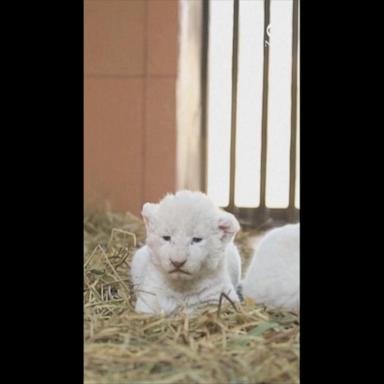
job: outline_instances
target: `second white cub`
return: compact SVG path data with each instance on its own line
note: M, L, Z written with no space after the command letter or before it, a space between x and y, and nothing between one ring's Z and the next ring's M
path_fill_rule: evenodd
M242 285L242 292L244 297L250 297L257 303L262 303L285 309L298 310L300 299L299 295L300 281L299 270L300 272L300 223L287 225L272 230L262 239L253 256Z

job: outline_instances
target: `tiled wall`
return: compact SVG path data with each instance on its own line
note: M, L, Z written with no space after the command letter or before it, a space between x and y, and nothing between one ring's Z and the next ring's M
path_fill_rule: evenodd
M144 202L158 200L164 193L175 190L176 164L176 107L175 92L177 65L178 13L178 0L84 0L84 26L85 30L84 53L85 72L84 83L84 187L86 207L93 206L104 206L108 201L113 211L130 211L138 215Z

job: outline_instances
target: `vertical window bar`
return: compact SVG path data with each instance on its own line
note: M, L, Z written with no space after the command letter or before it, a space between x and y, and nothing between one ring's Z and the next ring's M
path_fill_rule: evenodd
M289 208L292 213L295 209L295 197L296 175L296 151L297 119L297 100L298 70L297 72L298 64L298 0L293 0L292 30L292 74L291 97L291 133L290 156L290 179L289 202Z
M264 53L263 76L262 110L261 149L261 159L260 182L260 208L265 209L266 191L266 176L267 154L267 137L268 103L268 89L269 83L268 79L269 75L269 37L267 33L267 29L270 23L270 0L264 0Z
M237 114L237 96L238 62L238 51L239 29L239 0L234 0L233 25L233 36L232 59L232 94L231 117L231 144L230 151L230 179L229 202L229 209L232 210L234 209L235 175L236 149L236 136Z
M203 0L202 7L202 24L201 69L201 89L200 87L201 95L201 167L200 165L201 173L201 178L200 182L202 191L207 192L207 150L208 152L207 143L207 122L208 100L208 60L209 38L209 0Z

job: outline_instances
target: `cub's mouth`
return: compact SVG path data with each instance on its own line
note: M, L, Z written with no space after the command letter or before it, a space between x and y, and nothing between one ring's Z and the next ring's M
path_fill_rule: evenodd
M171 273L175 273L177 272L189 275L190 275L192 274L188 272L181 269L175 269L169 272L171 275Z

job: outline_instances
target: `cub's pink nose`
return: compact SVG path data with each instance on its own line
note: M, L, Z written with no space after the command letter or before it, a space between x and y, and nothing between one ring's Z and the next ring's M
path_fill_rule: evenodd
M172 265L177 268L179 268L185 264L186 262L186 260L179 262L180 261L175 261L171 259L171 261L170 259Z

